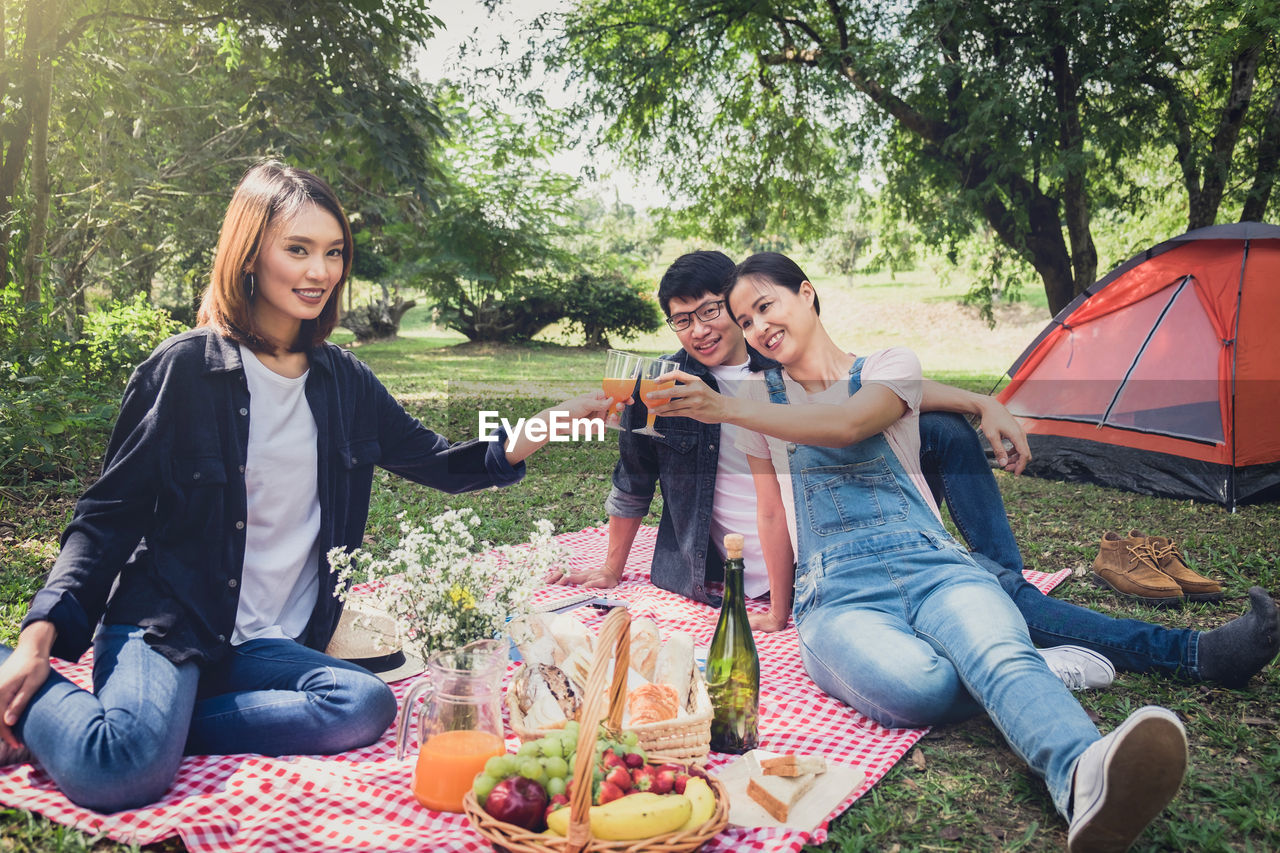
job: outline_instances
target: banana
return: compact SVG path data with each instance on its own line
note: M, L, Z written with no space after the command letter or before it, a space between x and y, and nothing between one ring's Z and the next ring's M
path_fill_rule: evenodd
M692 803L691 813L687 821L680 827L680 831L689 831L700 827L710 820L715 811L716 805L715 795L706 781L700 777L692 776L687 781L684 794Z
M683 826L689 819L694 806L688 796L675 794L658 795L651 792L641 792L623 797L601 806L592 806L589 811L590 829L593 837L603 840L636 840L670 832ZM560 835L567 835L570 809L562 808L552 813L547 820L549 829Z

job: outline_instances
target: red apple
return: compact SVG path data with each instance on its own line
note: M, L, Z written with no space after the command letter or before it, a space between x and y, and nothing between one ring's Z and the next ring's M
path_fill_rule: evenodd
M538 832L545 823L545 814L548 803L548 797L545 789L537 782L521 776L512 776L501 781L492 789L485 803L485 811L498 820Z

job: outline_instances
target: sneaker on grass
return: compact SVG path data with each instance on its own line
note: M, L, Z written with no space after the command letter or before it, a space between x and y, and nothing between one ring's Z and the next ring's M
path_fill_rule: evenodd
M1037 649L1051 670L1058 676L1069 689L1075 691L1107 688L1113 681L1117 672L1110 660L1095 651L1080 646L1068 645Z
M1188 760L1188 750L1185 731L1177 716L1166 708L1146 706L1134 712L1112 732L1090 746L1078 759L1074 772L1072 815L1068 831L1068 853L1124 853L1173 798L1182 783Z

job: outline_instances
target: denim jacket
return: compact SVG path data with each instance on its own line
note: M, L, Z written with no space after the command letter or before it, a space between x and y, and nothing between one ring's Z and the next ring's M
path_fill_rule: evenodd
M637 435L632 430L644 426L647 410L639 400L624 412L628 429L619 432L619 460L615 467L606 509L610 516L634 518L647 515L658 481L662 483L663 506L651 570L651 580L657 586L718 607L721 597L707 592L706 583L723 579L722 561L709 536L718 464L720 426L683 418L657 417L654 429L663 434L662 438ZM665 358L676 362L681 370L696 375L717 391L719 386L707 368L683 350Z
M205 326L177 335L162 344L130 377L107 450L101 476L80 498L45 587L35 596L23 625L46 619L56 626L55 656L74 661L89 647L98 621L142 626L148 643L175 663L216 661L226 653L235 622L245 547L246 494L244 473L249 431L249 395L238 346ZM320 575L316 606L299 642L323 650L336 627L342 606L333 594L337 581L323 556L333 547L357 548L362 544L375 464L407 479L452 493L511 484L524 477L524 465L512 466L504 459L502 434L493 443L474 440L452 444L410 416L361 361L335 345L325 344L310 351L305 393L317 426Z

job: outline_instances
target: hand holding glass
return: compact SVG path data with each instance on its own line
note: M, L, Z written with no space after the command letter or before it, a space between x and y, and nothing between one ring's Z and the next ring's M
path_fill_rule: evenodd
M633 394L641 368L642 356L612 349L608 353L603 384L603 392L614 400L606 421L606 426L613 429L621 429L619 414L625 403Z
M667 399L650 400L645 395L663 385L674 382L674 377L669 375L678 369L678 365L674 362L650 358L642 359L640 378L640 391L641 399L647 407L647 422L645 427L634 431L636 433L656 437L664 437L654 429L657 410L666 405Z

